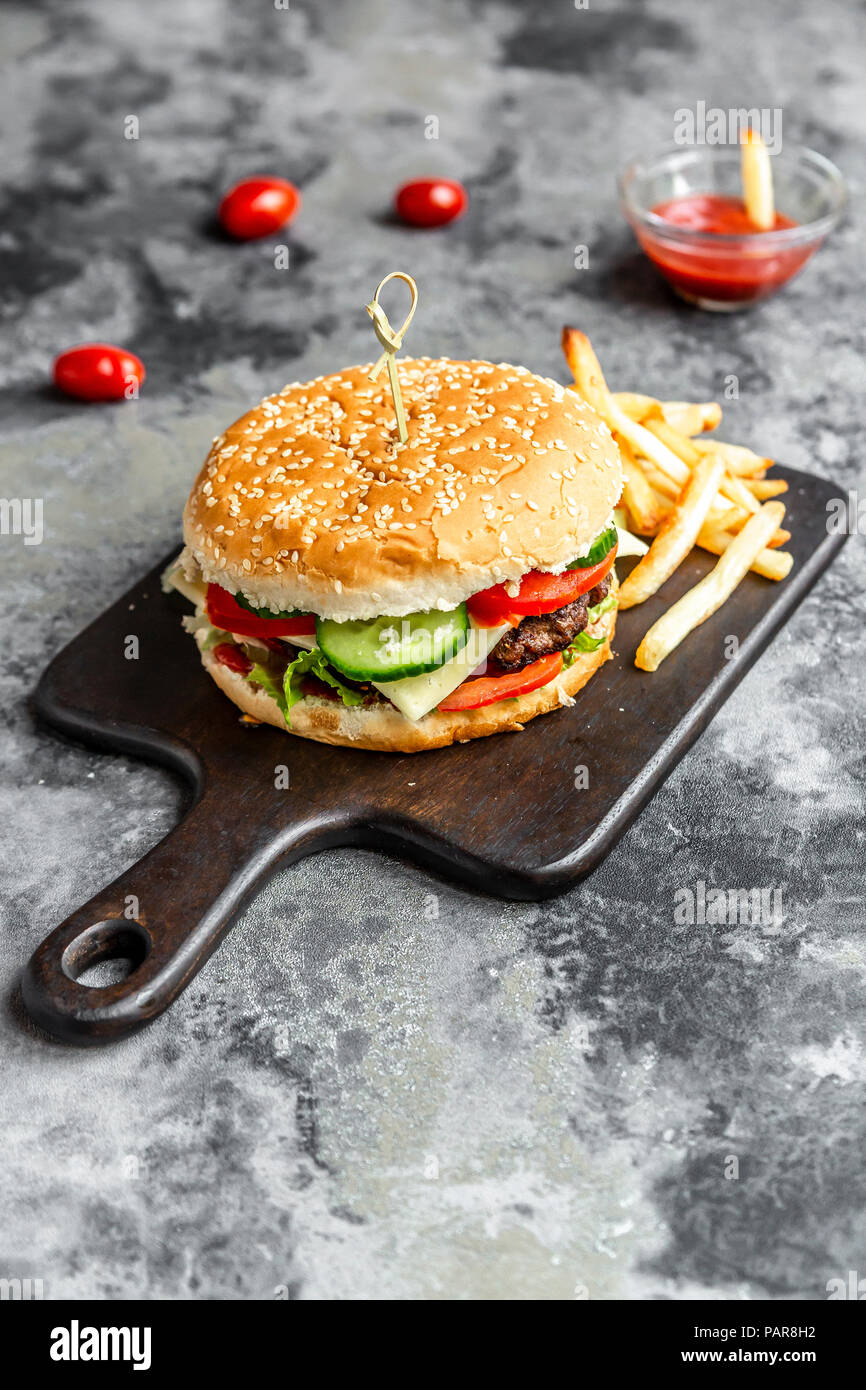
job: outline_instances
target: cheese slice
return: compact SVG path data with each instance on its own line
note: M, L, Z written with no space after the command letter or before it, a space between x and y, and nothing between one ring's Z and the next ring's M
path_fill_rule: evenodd
M617 558L622 558L633 555L641 556L645 554L649 548L647 543L617 523L618 543Z
M372 683L384 695L410 720L417 721L433 709L465 680L487 657L510 626L506 624L491 628L481 628L472 623L466 647L448 662L431 672L385 683Z
M173 588L179 592L197 607L204 604L207 586L201 580L190 580L186 576L177 558L169 564L162 576L162 586L165 591Z

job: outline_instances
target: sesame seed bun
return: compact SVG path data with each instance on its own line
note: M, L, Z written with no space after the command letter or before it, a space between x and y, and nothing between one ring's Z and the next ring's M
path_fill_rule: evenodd
M539 689L474 710L447 712L434 710L416 722L410 721L387 702L367 706L345 707L339 701L307 696L291 710L291 726L287 723L275 701L260 688L254 687L241 675L215 661L211 651L201 651L203 665L223 692L244 712L259 721L307 739L365 750L405 753L429 750L503 732L520 731L532 718L571 703L576 694L611 656L610 645L617 615L613 609L588 630L595 636L605 636L605 643L593 652L578 654L571 667L564 668L558 677Z
M370 383L368 364L282 389L242 417L217 438L194 486L184 513L185 563L190 571L271 610L299 609L340 621L452 608L477 591L536 569L557 571L586 550L609 519L623 485L619 452L606 425L575 393L522 367L476 361L399 358L397 364L408 425L408 443L400 445L386 372Z

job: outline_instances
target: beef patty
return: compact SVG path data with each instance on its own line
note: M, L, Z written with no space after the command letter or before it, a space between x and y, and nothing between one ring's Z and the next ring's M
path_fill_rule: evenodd
M518 626L504 635L492 652L490 660L504 673L516 672L547 655L564 650L588 624L588 610L603 601L610 590L611 580L608 574L595 587L572 602L550 613L524 618Z

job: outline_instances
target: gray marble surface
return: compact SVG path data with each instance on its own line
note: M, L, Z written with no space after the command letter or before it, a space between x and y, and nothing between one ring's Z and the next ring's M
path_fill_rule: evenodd
M32 725L26 698L48 659L173 543L182 501L212 435L267 390L372 354L364 303L385 270L411 268L422 287L411 350L512 360L564 378L557 339L566 319L590 332L614 385L705 400L737 374L741 397L729 406L729 436L861 489L864 335L853 215L788 292L753 315L717 319L678 306L638 256L616 208L613 171L628 153L671 137L674 110L695 104L782 106L786 139L809 143L841 164L856 198L863 186L862 9L844 2L572 4L291 2L289 8L199 1L70 0L2 7L2 494L45 499L44 543L2 536L2 928L0 1276L43 1278L47 1297L414 1299L824 1298L827 1279L866 1270L863 871L864 746L863 541L855 538L607 861L578 889L544 906L488 901L366 852L327 852L274 878L174 1009L137 1038L94 1053L51 1044L27 1023L14 992L21 964L47 929L153 845L175 822L180 796L169 776L133 761L69 747ZM210 225L217 194L236 177L265 168L299 182L305 204L290 232L291 270L274 270L272 243L231 246ZM52 354L82 338L123 342L145 358L149 379L138 403L88 408L46 387ZM675 892L698 883L780 889L785 910L775 926L674 927ZM390 193L403 178L433 170L466 180L472 211L444 233L413 233L388 219ZM589 269L572 268L577 243L589 246ZM426 116L439 116L439 142L424 140ZM123 139L129 114L139 117L140 139Z

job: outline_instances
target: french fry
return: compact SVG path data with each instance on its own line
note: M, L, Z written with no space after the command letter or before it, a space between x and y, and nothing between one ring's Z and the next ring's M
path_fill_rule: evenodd
M680 487L687 484L690 476L688 466L665 444L648 429L630 418L617 404L609 390L594 350L587 336L575 329L565 326L562 335L563 351L579 392L596 410L614 432L624 438L635 455L648 459L660 471ZM712 452L712 443L704 442L703 453ZM722 506L728 505L727 499L722 499Z
M650 414L655 411L661 414L661 402L650 396L629 392L617 392L612 394L614 401L631 419L641 422Z
M640 643L635 658L635 666L646 671L654 671L671 651L675 649L691 631L709 618L726 600L742 580L784 518L785 505L771 500L763 505L760 512L751 517L744 528L724 549L712 571L667 610L650 628Z
M751 476L762 473L773 465L773 460L765 457L761 457L743 446L729 444L718 440L707 441L698 439L692 441L696 449L702 453L719 453L724 457L727 471L735 476Z
M652 433L689 467L693 468L701 458L701 454L691 440L676 430L663 419L646 419L646 426Z
M780 479L765 480L759 479L747 479L744 484L756 499L761 501L770 499L786 492L789 487L787 481Z
M662 420L649 420L646 427L689 467L694 468L702 455L691 439L686 438ZM721 494L736 506L748 512L756 512L759 508L759 504L754 495L747 490L738 476L726 474L718 487ZM708 456L704 450L703 456Z
M751 492L745 486L738 476L726 473L720 486L720 490L725 497L732 501L735 505L744 509L748 512L755 512L759 510L760 504Z
M645 475L635 461L627 445L620 445L624 479L623 496L626 506L635 523L635 528L640 535L655 535L664 516L664 512Z
M780 581L786 577L793 565L793 556L788 552L767 547L761 551L751 566L752 571L774 581ZM699 547L720 556L735 538L731 534L705 526L699 534L697 543Z
M706 524L720 530L738 531L748 520L752 513L743 508L735 507L724 510L714 506L707 515Z
M616 404L632 419L643 424L649 419L660 419L683 435L693 436L716 428L722 417L722 409L717 402L694 403L679 401L659 401L652 397L632 392L616 392L611 394Z
M720 558L712 571L648 630L637 652L636 666L654 671L670 651L724 602L749 569L775 582L784 579L794 564L793 556L781 548L791 537L781 525L785 506L774 499L789 489L786 481L764 478L774 461L742 446L700 437L720 423L722 413L719 404L664 401L635 392L610 392L593 348L585 334L565 327L562 344L578 392L595 408L611 429L622 453L625 479L622 503L635 529L655 538L620 588L619 606L624 609L644 601L666 581L695 544Z
M647 458L660 471L681 487L688 479L688 467L647 428L624 415L615 405L605 388L599 389L593 379L589 386L589 396L581 383L581 391L616 431L626 439L635 454Z
M731 529L738 528L759 505L753 496L748 504L741 505L739 495L733 489L727 490L725 486L726 478L720 484L720 492L725 495L725 504L712 507L707 519L714 527ZM654 491L667 499L676 501L680 493L681 489L667 477L656 469L646 460L636 460Z
M764 231L771 230L775 225L775 211L772 172L769 153L760 134L750 128L743 135L741 146L741 175L743 199L749 221L758 229Z
M746 523L755 513L738 510L736 515L724 513L715 517L708 517L707 525L715 525L721 531L729 531L734 535L743 528ZM791 538L791 532L781 527L772 534L766 546L772 550L776 549L781 545L786 545Z
M702 456L707 456L707 450L699 450L694 442L680 434L664 421L652 419L647 421L647 428L689 467L693 469ZM753 495L745 487L737 475L726 474L721 483L719 489L723 496L738 506L744 508L749 512L758 511L759 504Z
M700 460L691 474L676 504L665 518L647 554L641 559L622 584L619 593L619 608L625 609L644 601L661 587L693 547L715 496L724 471L722 458L707 457Z
M664 498L675 501L679 495L681 488L667 477L645 461L641 461L638 466L642 466L642 470L651 487Z
M716 513L715 519L708 514L707 524L716 524L719 528L735 533L741 531L754 512L747 512L743 509L737 509L735 513ZM781 528L776 531L768 542L768 547L775 548L785 544L790 538L791 532Z
M661 402L663 417L667 423L681 434L691 437L716 428L722 419L722 407L716 402L693 403L674 401Z
M681 486L687 481L688 470L684 464L648 430L628 416L617 404L608 387L592 345L586 335L570 327L564 327L562 338L563 351L579 392L596 410L614 431L625 439L634 453L652 461L658 469Z

